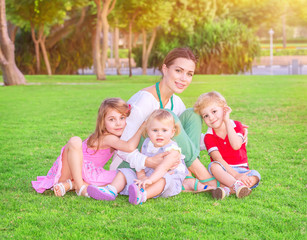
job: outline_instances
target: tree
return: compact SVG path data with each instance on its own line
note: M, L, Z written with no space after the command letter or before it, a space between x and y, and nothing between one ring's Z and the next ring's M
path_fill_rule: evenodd
M238 0L234 1L230 0L226 0L231 2L229 14L226 16L229 18L234 18L248 26L248 27L256 30L263 24L273 25L277 23L280 19L284 12L284 6L285 0Z
M159 13L154 13L150 8L148 15L149 27L141 21L138 25L147 27L148 29L156 23L157 34L154 30L152 35L157 39L153 47L153 55L149 58L150 66L156 67L160 64L162 59L164 58L168 51L175 47L187 45L186 36L195 34L195 29L200 26L217 18L224 15L227 11L228 5L215 0L172 0L165 3L159 2L157 8ZM145 43L142 52L143 58L147 63L146 56L146 52L145 48L146 44L146 39L144 38ZM170 16L168 16L167 5L165 4L171 4L171 9ZM140 53L140 49L134 49L135 53ZM164 18L167 19L166 23L158 18ZM140 63L140 59L136 59L136 63ZM154 24L150 25L151 20ZM160 5L162 9L159 9ZM144 66L144 61L142 65Z
M147 74L148 61L156 36L157 30L159 26L165 26L169 20L171 16L173 3L169 1L159 0L148 0L143 3L142 7L139 11L141 12L136 19L136 28L141 30L142 34L143 43L142 52L142 70L143 76ZM152 32L151 33L149 42L147 45L148 33Z
M133 0L129 1L121 0L118 6L119 11L121 14L120 13L121 22L127 26L128 30L128 53L129 73L129 77L133 76L132 75L131 57L132 51L132 41L133 25L138 15L140 15L142 11L142 6L146 0L140 0L142 1L137 0Z
M97 8L97 21L96 26L95 39L93 48L94 56L94 67L97 79L98 80L104 80L106 79L105 72L105 67L107 58L108 42L109 25L107 17L114 7L116 2L116 0L94 0L95 3ZM102 54L100 54L100 37L101 31L103 31Z
M6 13L5 0L0 0L0 63L3 74L3 78L5 86L12 85L26 84L26 81L23 75L17 67L15 62L14 45L12 41L10 39L8 33L6 17Z
M46 39L50 32L51 27L57 24L63 24L64 20L66 17L66 12L71 9L73 0L54 0L50 1L36 0L11 0L8 4L9 10L11 16L11 21L18 26L31 30L31 34L34 45L35 45L37 72L40 72L40 49L41 49L46 67L48 75L52 75L51 67L49 62L48 53L46 47Z

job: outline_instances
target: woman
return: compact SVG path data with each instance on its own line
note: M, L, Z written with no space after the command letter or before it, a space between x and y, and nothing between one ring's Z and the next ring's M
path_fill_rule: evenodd
M190 49L186 48L177 48L170 51L164 60L162 67L162 78L160 82L154 85L141 90L131 97L128 102L132 107L131 113L127 120L127 125L121 137L122 140L128 140L138 129L146 118L155 110L161 108L170 109L176 120L181 122L181 133L174 139L182 149L182 152L185 156L185 161L189 171L195 175L196 179L189 177L184 181L184 187L186 191L200 191L204 189L204 185L198 183L198 178L202 182L214 187L217 185L215 178L212 177L207 170L199 160L200 142L200 137L202 125L201 117L194 113L193 109L187 109L181 99L173 94L180 94L188 87L192 80L197 62L196 58ZM145 156L137 150L129 154L119 151L114 157L110 169L113 170L119 167L129 167L134 168L138 171L146 167L155 168L161 161L165 155L158 155L152 158Z

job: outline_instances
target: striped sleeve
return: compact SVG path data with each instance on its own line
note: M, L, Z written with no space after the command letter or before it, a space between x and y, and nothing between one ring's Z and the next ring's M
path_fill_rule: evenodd
M218 147L216 143L216 141L213 135L211 134L206 134L204 138L204 142L209 155L210 155L210 153L214 151L218 151Z

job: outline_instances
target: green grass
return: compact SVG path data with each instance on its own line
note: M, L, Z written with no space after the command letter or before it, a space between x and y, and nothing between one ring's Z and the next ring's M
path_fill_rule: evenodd
M187 106L191 106L201 93L213 90L219 91L225 96L233 110L232 118L249 125L249 142L247 147L250 166L260 172L262 176L261 185L248 197L240 200L233 196L221 201L213 200L209 194L196 194L184 193L168 199L153 199L140 206L129 205L127 197L121 196L114 202L101 202L76 196L73 191L61 198L56 198L50 190L38 195L31 187L31 181L37 177L46 174L59 154L61 148L71 136L77 135L84 138L94 129L97 111L102 100L107 97L121 97L126 100L136 91L157 81L159 77L147 76L136 76L130 79L125 76L108 76L108 81L96 81L94 76L27 76L27 81L35 84L23 86L0 87L0 148L1 152L0 173L1 184L0 239L140 239L306 239L306 170L307 76L203 76L197 75L187 90L180 95ZM201 159L207 166L209 162L207 154L202 152ZM87 83L77 85L71 83ZM60 86L59 82L66 83Z

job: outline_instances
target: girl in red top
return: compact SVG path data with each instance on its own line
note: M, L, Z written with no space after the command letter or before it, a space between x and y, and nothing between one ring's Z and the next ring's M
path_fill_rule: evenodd
M205 135L204 142L211 160L211 162L208 167L210 173L213 174L216 179L224 185L217 190L212 192L214 198L222 199L232 193L236 193L237 198L241 198L247 196L251 193L251 188L255 188L259 183L261 176L256 170L249 170L248 160L246 152L246 144L243 138L243 127L241 123L230 119L231 108L227 104L225 99L219 92L210 92L201 95L194 106L194 111L203 117L203 119L208 127L207 133Z

